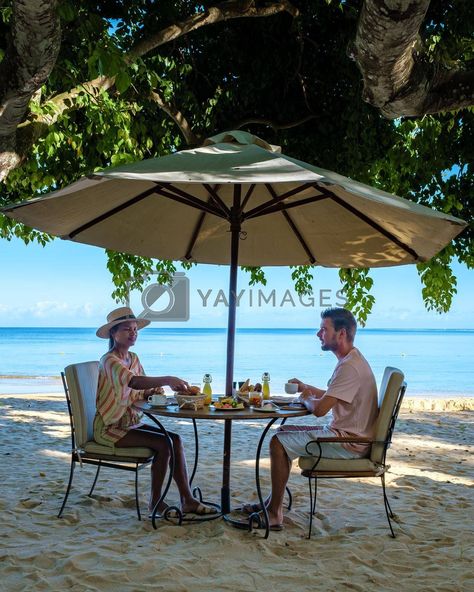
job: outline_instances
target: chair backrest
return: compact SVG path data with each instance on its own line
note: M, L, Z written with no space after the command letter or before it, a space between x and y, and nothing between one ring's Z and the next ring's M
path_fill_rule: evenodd
M65 369L65 373L72 415L74 424L75 445L80 448L87 442L93 439L93 424L96 411L96 401L99 371L99 363L96 361L92 361L69 365Z
M406 388L406 384L404 381L404 375L399 369L392 367L387 367L385 370L379 392L379 413L375 429L375 442L372 446L370 457L373 462L382 463L385 461L386 450L390 444L393 431L401 404Z

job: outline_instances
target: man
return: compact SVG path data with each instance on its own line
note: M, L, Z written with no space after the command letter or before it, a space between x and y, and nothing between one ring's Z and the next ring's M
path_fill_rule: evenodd
M319 437L350 436L372 438L378 411L376 382L372 371L368 363L357 348L353 344L357 326L356 321L351 312L342 308L331 308L322 312L320 328L317 334L323 351L332 351L337 358L338 362L326 390L306 384L296 378L289 381L297 384L300 395L295 401L301 403L315 416L322 417L332 410L333 418L329 428L314 426L283 426L270 442L271 479L272 485L271 495L266 501L271 530L281 530L283 521L283 499L291 468L292 460L300 456L307 455L305 447L308 442ZM321 443L322 457L329 458L352 458L365 456L370 449L369 445L342 443ZM248 504L243 507L244 512L251 513L261 509L257 504Z

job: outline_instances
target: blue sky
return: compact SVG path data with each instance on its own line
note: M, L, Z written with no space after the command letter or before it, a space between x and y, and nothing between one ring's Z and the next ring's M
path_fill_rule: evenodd
M0 282L0 326L34 326L95 327L103 323L108 311L118 306L111 297L113 289L109 273L106 268L106 257L104 251L95 247L57 240L43 248L37 245L27 245L16 239L9 242L0 239L0 259L2 263L2 276ZM471 303L474 290L474 272L456 263L455 270L458 280L458 291L450 312L442 315L426 311L421 296L421 285L415 266L371 270L375 285L372 292L377 299L367 328L474 328L474 311ZM337 292L340 288L337 270L315 268L313 285L315 302L305 301L306 306L299 302L293 287L289 268L266 268L267 286L258 288L249 288L246 273L239 273L239 289L244 289L237 316L237 325L241 327L313 327L318 324L321 307L340 304ZM225 327L227 323L227 309L222 297L228 291L228 266L199 265L186 274L189 279L190 307L190 320L186 323L159 323L165 327ZM137 315L140 311L140 293L130 298Z

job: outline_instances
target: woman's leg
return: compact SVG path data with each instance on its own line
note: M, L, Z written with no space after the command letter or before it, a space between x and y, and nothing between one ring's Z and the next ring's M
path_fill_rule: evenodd
M155 456L151 468L151 493L149 503L149 510L153 509L155 505L161 496L163 483L165 478L171 455L168 444L165 437L157 431L139 428L135 428L130 430L126 435L116 442L116 447L144 447L149 448L155 452ZM157 511L164 511L167 506L163 501Z
M165 476L171 457L168 444L164 435L159 429L154 426L143 425L128 432L116 445L120 447L127 447L142 446L150 448L157 453L152 465L152 487L150 503L152 509L160 497ZM180 436L172 432L167 432L172 440L175 459L174 478L179 492L182 510L187 513L200 509L200 501L194 498L190 489L184 448ZM157 510L162 511L167 507L164 503Z

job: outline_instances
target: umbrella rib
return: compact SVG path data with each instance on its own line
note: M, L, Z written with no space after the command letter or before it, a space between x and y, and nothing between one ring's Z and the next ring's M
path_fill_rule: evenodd
M317 186L320 191L325 194L341 206L349 211L387 238L413 257L417 261L421 261L419 255L410 247L397 238L397 237L354 207L346 202L336 194L323 187Z
M257 206L243 215L243 219L246 219L250 217L254 217L255 215L265 211L275 205L276 201L278 203L309 188L315 187L312 184L306 183L295 188L279 196L274 193L271 185L266 183L265 184L266 187L271 194L273 193L273 199Z
M243 212L244 209L247 204L248 201L253 193L254 190L256 186L256 184L251 184L249 187L247 192L241 204L241 211Z
M307 255L311 264L316 264L316 259L304 239L299 230L293 221L288 213L284 210L282 210L282 214L293 231L296 237L300 243ZM275 192L270 184L266 184L267 189L271 195L275 200L279 199Z
M130 200L118 206L117 206L84 224L80 226L68 234L63 236L62 238L66 238L73 239L75 236L121 211L145 199L156 192L156 188L154 187L139 194Z
M255 214L251 216L247 215L245 219L250 219L255 217L259 217L263 215L266 215L281 211L290 209L295 207L299 207L310 203L314 203L325 199L329 199L329 196L325 195L315 195L310 197L297 201L286 204L281 202L268 209L264 212Z
M193 233L187 248L184 258L188 261L192 259L192 251L202 226L204 219L206 215L206 212L202 212L199 218L193 231Z
M213 201L220 209L228 220L230 216L230 210L223 201L218 194L217 191L220 186L212 187L206 183L202 185L208 192Z
M161 185L156 185L158 186L149 189L134 197L128 201L102 214L77 228L68 234L62 237L72 239L79 234L114 215L132 206L153 194L160 194L166 197L192 207L194 207L202 211L206 211L219 217L222 217L220 213L211 207L196 199L191 196L184 198L170 194L163 190Z
M211 205L202 201L170 184L171 185L163 185L159 184L155 190L155 192L170 199L186 205L214 215L221 218L224 217L220 211ZM169 193L168 190L169 190L175 193Z

